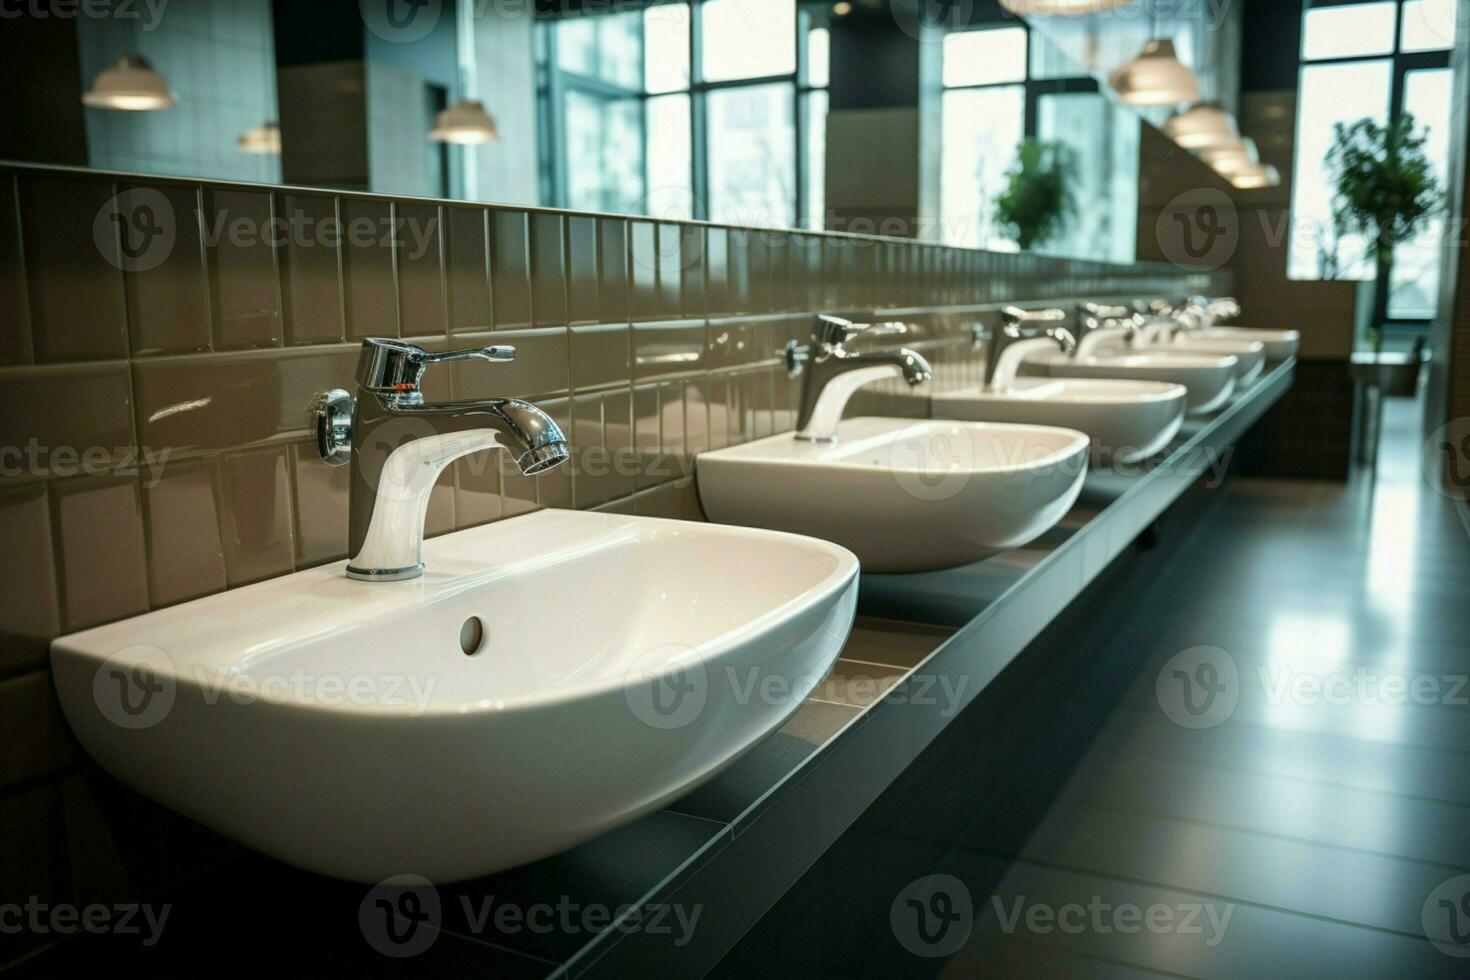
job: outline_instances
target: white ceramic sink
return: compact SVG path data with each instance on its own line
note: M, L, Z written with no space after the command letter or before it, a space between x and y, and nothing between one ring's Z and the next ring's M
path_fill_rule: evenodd
M1273 361L1283 360L1296 355L1300 344L1300 332L1295 330L1279 330L1257 329L1245 327L1233 327L1211 326L1198 331L1205 338L1224 340L1240 340L1257 341L1264 345L1266 359Z
M330 876L372 882L405 872L444 882L480 875L558 852L669 802L717 772L779 726L824 677L845 641L854 614L858 565L854 555L828 542L757 530L591 513L548 510L435 538L423 544L429 571L421 580L368 584L346 579L342 561L56 639L50 655L61 706L81 742L106 770L144 794L268 855Z
M696 456L696 473L700 497L710 520L798 532L840 543L857 554L867 572L908 572L955 567L1028 542L1061 520L1077 497L1085 475L1090 439L1071 429L1023 425L856 417L840 422L836 443L801 441L789 433Z
M1188 390L1181 385L1149 381L1098 379L1021 377L999 391L987 385L936 394L932 400L935 417L988 422L1014 422L1061 426L1086 432L1092 439L1094 459L1128 463L1146 458L1162 450L1177 433L1184 418Z
M1030 355L1028 362L1052 377L1109 378L1162 382L1182 385L1188 389L1187 414L1202 414L1222 408L1234 392L1237 359L1232 355L1173 353L1112 353L1075 357L1057 351Z
M1257 341L1218 339L1198 336L1193 333L1178 333L1171 342L1139 346L1135 344L1131 349L1142 353L1199 354L1227 355L1236 357L1235 376L1237 387L1244 387L1253 383L1263 372L1265 360L1265 346Z

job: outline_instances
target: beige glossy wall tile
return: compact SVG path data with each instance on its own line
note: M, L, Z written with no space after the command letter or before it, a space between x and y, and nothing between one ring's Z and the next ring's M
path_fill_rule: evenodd
M294 443L290 448L290 462L293 485L295 566L301 568L346 557L348 538L348 502L350 466L330 466L321 460L314 442Z
M662 222L656 226L655 246L657 254L657 313L660 318L677 318L680 313L685 254L681 226L672 223Z
M444 336L448 330L448 321L444 264L444 209L433 205L403 203L394 205L398 231L395 244L398 279L399 309L399 334L405 337Z
M287 346L328 343L343 340L340 239L335 197L328 195L307 195L285 194L277 196L277 211L286 229L284 246L279 253L284 311L284 337Z
M492 327L491 296L488 256L488 210L481 208L451 207L446 209L447 228L446 233L447 254L446 259L450 308L450 331L454 333L489 331Z
M132 356L208 351L212 343L211 314L200 221L200 187L190 184L145 184L121 183L116 205L123 219L124 240L143 250L136 261L125 261L129 253L125 252L124 281ZM166 221L174 237L158 258L150 254L145 236L128 227L130 223L149 227L154 220Z
M52 528L57 539L62 603L62 632L70 632L147 611L149 605L140 484L136 477L76 477L51 483Z
M492 296L494 325L498 329L519 329L531 324L531 306L528 214L524 211L505 209L491 209L489 216L490 226Z
M14 174L0 172L0 366L32 363L33 357L28 291L25 280L25 267L21 246L17 180Z
M631 346L632 330L625 324L571 327L570 344L571 386L578 390L584 390L631 383L632 373Z
M478 360L451 362L447 374L452 380L449 397L456 399L492 397L513 397L531 400L565 393L569 386L568 358L569 328L562 327L478 334L458 335L453 339L456 346L474 346L505 343L516 348L517 356L513 361L492 363ZM440 373L445 369L431 369L430 374Z
M395 273L393 205L388 201L342 198L340 206L344 232L342 257L346 335L349 339L368 337L397 337L400 331L398 319L399 305Z
M222 513L221 538L228 584L233 587L289 572L294 566L291 490L285 447L226 454L218 459L219 493Z
M630 318L630 263L628 247L628 221L620 218L598 218L599 299L600 319L606 322L628 322Z
M228 450L277 440L293 434L305 435L308 408L314 395L327 388L353 388L359 345L346 343L282 351L254 351L184 357L147 359L133 364L133 381L140 444L154 454L167 450L175 457L191 453Z
M627 222L628 234L628 254L629 318L635 322L655 320L661 316L659 288L659 264L657 226L649 221L632 220Z
M598 247L598 220L589 216L571 215L566 218L567 282L567 320L572 324L600 322L602 318L598 297L599 264Z
M114 206L114 187L110 181L97 178L22 175L19 184L21 219L34 357L37 362L107 359L128 356L127 323L121 268L122 262Z
M728 313L728 252L729 232L725 227L709 226L704 229L703 252L704 289L705 293L704 311L706 316L715 317Z
M529 243L533 323L538 326L564 325L568 322L566 261L563 219L558 213L536 212L529 216L530 245Z
M153 607L166 606L224 589L227 584L225 561L220 534L221 523L216 488L214 459L203 459L166 466L160 480L143 490L150 603Z
M277 262L272 225L274 197L268 192L206 187L203 195L205 248L212 302L213 348L219 351L282 346L284 339Z
M633 328L634 378L638 382L692 373L704 370L707 340L705 323L701 320L648 323L635 323Z
M11 568L6 587L0 591L0 676L46 664L48 641L60 632L60 610L47 486L43 483L0 489L0 540L5 542L7 560Z
M83 472L97 473L126 461L134 442L131 383L126 361L114 361L0 369L0 484L54 476L73 476Z

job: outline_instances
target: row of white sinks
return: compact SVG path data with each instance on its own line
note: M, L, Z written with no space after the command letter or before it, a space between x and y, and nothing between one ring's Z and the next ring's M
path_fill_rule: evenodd
M801 442L788 433L698 456L697 488L711 524L550 509L426 541L423 578L390 583L349 581L341 561L59 638L51 650L56 687L69 722L94 759L134 789L268 855L326 875L366 882L409 873L441 882L477 876L551 855L668 803L716 774L784 722L830 670L852 627L859 571L905 572L956 566L1029 542L1056 524L1074 504L1091 460L1136 460L1156 454L1174 438L1186 412L1216 408L1241 381L1238 357L1180 344L1178 350L1032 356L1026 375L999 391L976 388L935 396L933 421L857 418L841 421L836 442Z

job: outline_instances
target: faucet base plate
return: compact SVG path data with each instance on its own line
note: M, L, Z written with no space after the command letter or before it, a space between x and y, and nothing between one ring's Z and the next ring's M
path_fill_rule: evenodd
M346 569L346 576L353 580L379 582L409 580L423 576L425 565L421 562L414 565L399 568L385 569L362 569L349 565Z

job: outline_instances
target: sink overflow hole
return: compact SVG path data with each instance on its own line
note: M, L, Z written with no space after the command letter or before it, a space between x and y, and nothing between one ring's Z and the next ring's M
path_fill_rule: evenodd
M483 646L485 637L485 628L479 617L471 616L464 621L460 631L460 645L463 652L467 655L472 656L480 652Z

